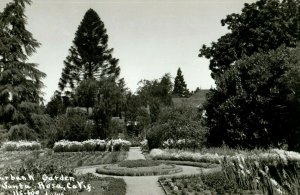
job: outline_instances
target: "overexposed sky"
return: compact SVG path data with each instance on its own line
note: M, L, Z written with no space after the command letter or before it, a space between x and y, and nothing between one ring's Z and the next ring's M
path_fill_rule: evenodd
M39 64L39 69L46 73L47 77L43 81L46 86L43 90L45 101L49 101L54 91L58 89L58 82L64 65L63 61L68 54L68 50L72 44L76 30L87 10L91 8L96 11L105 25L109 38L108 46L114 49L113 57L120 59L119 64L121 71L121 77L124 77L128 87L134 92L138 86L137 83L142 79L154 79L162 77L165 73L169 73L175 78L177 69L181 68L189 90L193 90L197 87L204 89L210 88L214 83L210 76L210 72L208 68L209 60L197 57L202 44L209 44L227 32L227 28L221 26L220 20L232 13L240 13L244 3L256 2L253 0L32 0L32 5L26 7L27 23L27 28L42 45L29 61ZM12 0L0 0L0 11L2 11L5 5Z

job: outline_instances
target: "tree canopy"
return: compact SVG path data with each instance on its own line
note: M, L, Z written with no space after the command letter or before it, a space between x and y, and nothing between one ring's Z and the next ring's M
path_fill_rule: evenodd
M217 42L213 42L210 47L203 45L199 55L201 57L203 56L211 60L209 67L212 72L212 77L215 78L222 74L233 65L235 61L245 56L249 56L257 52L267 52L275 49L284 44L287 46L296 47L296 42L300 40L300 0L260 0L251 4L246 4L242 10L241 14L231 14L221 21L222 26L227 26L230 32L219 38Z
M189 93L189 89L188 91L187 86L184 80L184 78L182 72L180 68L178 68L176 77L175 77L173 93L174 96L183 97L188 97Z
M75 34L75 37L73 41L73 44L69 50L69 54L64 62L64 66L61 77L59 83L59 88L63 91L67 87L71 88L71 90L75 89L79 84L82 81L86 79L94 79L99 80L103 77L112 77L116 79L120 73L120 69L117 64L118 64L118 59L112 57L113 49L108 49L108 38L107 31L103 23L98 15L93 9L89 9L85 14L83 19L80 24Z
M9 129L15 125L21 125L11 129L19 129L27 130L33 126L33 114L39 112L39 105L42 101L41 94L41 89L43 86L41 79L47 75L39 70L38 71L37 64L27 62L29 56L36 52L36 48L40 45L32 35L26 28L25 6L30 4L31 0L15 0L8 4L0 14L0 123L4 123L7 129Z

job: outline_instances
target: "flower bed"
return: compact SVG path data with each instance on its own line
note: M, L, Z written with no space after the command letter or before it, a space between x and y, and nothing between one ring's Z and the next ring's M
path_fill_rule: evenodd
M151 149L150 156L151 158L157 160L166 160L187 161L202 162L206 162L219 164L220 163L223 156L221 156L217 154L211 154L207 153L207 154L196 153L184 151L175 151L169 150L153 149L152 151Z
M267 151L263 151L257 154L252 152L248 152L242 151L233 155L223 155L207 153L193 152L178 150L171 150L167 149L163 150L159 149L153 149L150 153L150 158L157 160L165 160L184 161L203 162L220 164L226 156L227 159L236 159L241 157L246 158L246 157L254 160L258 160L270 164L275 164L282 161L285 162L289 161L292 162L300 162L300 153L275 149Z
M130 147L131 143L128 141L120 139L112 140L108 141L97 139L91 139L82 142L74 141L62 140L55 143L53 149L56 152L68 152L89 151L108 151L106 150L113 151L128 151Z
M126 160L119 163L119 166L122 167L132 168L137 167L146 167L157 166L162 163L156 161L150 160L144 160L140 159L138 160Z
M227 181L225 175L221 172L215 172L207 174L190 176L185 176L163 177L159 178L159 182L162 186L166 192L166 194L180 194L187 195L191 194L195 195L212 194L226 194L231 195L246 194L253 194L262 195L262 192L257 191L253 191L241 189L237 189L233 183L235 182Z
M35 150L40 150L41 148L41 144L35 141L7 141L9 142L4 142L2 146L2 149L6 151L18 151Z
M117 164L113 164L111 165L107 165L96 169L96 172L100 174L112 175L123 176L143 176L162 175L171 174L175 173L182 172L182 168L177 166L173 165L160 164L156 166L146 167L136 167L130 168L126 167L122 167Z

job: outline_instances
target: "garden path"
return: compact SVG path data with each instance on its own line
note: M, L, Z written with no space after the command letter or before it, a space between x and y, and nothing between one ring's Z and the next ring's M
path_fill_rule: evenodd
M140 147L130 147L130 151L129 149L127 160L133 160L144 159L145 161L145 156L143 155L141 150Z
M108 177L123 178L127 185L127 195L164 195L164 191L163 190L160 186L158 182L158 178L161 176L111 176L99 174L96 173L96 169L106 165L95 165L97 166L92 166L80 167L76 169L76 173L79 174L93 173L94 175L104 177ZM145 159L145 158L140 149L141 148L135 147L131 147L128 153L128 158L126 159L130 160ZM183 171L179 173L173 174L171 175L191 175L199 173L201 173L201 169L197 167L176 165L183 168ZM215 169L204 169L202 173L206 173L211 171L215 171L217 169L213 168Z

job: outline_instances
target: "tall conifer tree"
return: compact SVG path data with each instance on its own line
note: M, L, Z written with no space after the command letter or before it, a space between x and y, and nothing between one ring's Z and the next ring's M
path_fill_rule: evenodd
M173 95L180 97L187 97L189 94L189 90L188 92L187 86L184 80L184 78L182 72L180 68L178 68L177 72L177 76L175 78L173 93Z
M114 80L118 77L120 73L120 69L117 64L118 64L118 59L112 57L113 49L109 49L107 44L108 42L108 37L107 32L103 23L98 15L93 9L89 9L85 14L83 19L80 24L75 35L73 42L73 44L69 50L69 54L64 62L65 65L59 82L59 88L63 91L67 86L73 90L78 86L80 82L87 79L91 79L100 80L105 77L105 78L109 77Z
M32 2L29 0L14 0L6 6L0 14L0 123L4 124L4 128L9 129L14 129L18 131L21 131L25 129L31 131L30 128L33 116L39 109L39 104L41 101L41 89L43 85L41 79L47 75L37 69L37 64L27 62L29 56L35 53L36 49L40 44L35 40L30 32L26 28L25 6Z

